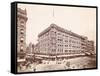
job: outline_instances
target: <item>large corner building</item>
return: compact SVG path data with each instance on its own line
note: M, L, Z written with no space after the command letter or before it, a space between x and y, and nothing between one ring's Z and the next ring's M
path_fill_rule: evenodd
M48 28L41 32L38 36L38 42L39 40L38 45L36 48L38 47L38 51L35 53L38 53L38 55L43 56L45 58L53 58L54 56L54 60L57 56L59 59L59 57L63 58L68 56L81 55L85 54L85 53L90 51L87 49L89 45L89 47L93 50L91 50L92 51L94 50L91 48L91 44L93 47L94 45L92 42L88 41L88 38L84 36L79 35L73 32L67 30L58 26L55 24L51 24Z

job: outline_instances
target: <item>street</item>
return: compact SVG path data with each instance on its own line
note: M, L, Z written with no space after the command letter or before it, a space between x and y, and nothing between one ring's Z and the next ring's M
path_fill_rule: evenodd
M32 63L34 64L30 64L30 66L28 66L27 70L24 65L23 68L23 70L17 70L20 72L26 72L30 71L28 72L32 71L30 72L39 71L44 71L57 70L61 70L74 69L80 69L91 68L95 68L96 66L96 57L95 56L91 57L90 56L87 56L83 57L78 57L69 59L65 59L61 61L42 61L44 62L40 64Z

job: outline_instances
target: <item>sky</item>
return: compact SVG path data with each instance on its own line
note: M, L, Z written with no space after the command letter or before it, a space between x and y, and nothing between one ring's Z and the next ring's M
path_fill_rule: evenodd
M27 19L26 26L26 44L29 44L30 42L36 44L38 39L38 34L42 32L45 29L50 26L50 24L54 23L55 24L61 27L71 31L80 35L87 36L89 40L94 40L92 41L96 42L96 9L94 8L88 8L76 7L72 7L58 6L42 5L25 4L18 4L18 8L25 9L26 9L27 13L28 21Z

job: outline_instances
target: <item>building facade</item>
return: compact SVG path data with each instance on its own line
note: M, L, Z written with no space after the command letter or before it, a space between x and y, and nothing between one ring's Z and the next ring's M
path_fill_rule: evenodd
M26 51L26 58L25 56L26 60L27 63L30 62L32 63L34 59L34 44L31 43L30 42L28 46L27 44Z
M87 51L88 49L89 53L94 54L95 52L94 45L94 41L89 41L88 39L87 46Z
M40 53L39 48L39 43L37 43L34 47L34 54L39 54Z
M64 56L65 54L65 57L69 55L74 55L72 56L77 55L82 55L86 52L88 51L87 42L88 38L77 34L72 32L60 27L55 24L51 24L50 26L38 35L38 42L39 40L38 45L38 52L42 55L47 55L47 57L53 56L51 57L55 56L57 57L58 55L58 57L62 55Z
M26 23L28 18L27 17L26 9L24 10L23 10L19 8L17 8L17 62L19 63L23 63L25 61L26 47Z

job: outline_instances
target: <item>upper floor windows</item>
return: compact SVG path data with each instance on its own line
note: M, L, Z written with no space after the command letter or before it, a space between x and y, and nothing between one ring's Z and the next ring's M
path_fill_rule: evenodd
M68 42L68 40L65 40L65 42Z
M68 45L65 45L65 47L68 47Z
M63 41L63 39L58 39L58 41Z
M61 35L61 33L58 33L58 35Z
M24 38L22 36L20 39L20 42L24 42Z
M20 23L23 24L26 22L23 20L21 20Z
M65 52L68 52L68 50L65 50Z
M24 34L24 30L22 29L20 29L20 33L23 34Z

